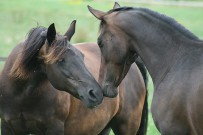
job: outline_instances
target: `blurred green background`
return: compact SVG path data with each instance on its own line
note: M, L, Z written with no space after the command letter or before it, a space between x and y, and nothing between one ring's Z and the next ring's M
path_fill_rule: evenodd
M7 57L11 51L14 46L25 38L27 33L32 27L36 27L38 25L47 27L54 22L56 27L57 31L63 34L67 29L72 20L77 19L76 32L71 42L73 43L86 42L96 42L98 34L99 21L88 12L87 5L89 5L100 10L107 11L113 7L114 1L106 0L96 0L98 1L88 0L84 1L80 0L0 0L0 5L0 57ZM202 39L203 39L203 3L200 1L194 2L181 2L165 1L151 1L153 0L145 1L132 1L134 0L124 1L119 1L121 6L127 6L144 7L149 8L172 17ZM150 118L148 125L148 135L159 135L159 134L154 125L153 121L151 117L151 113L149 113ZM153 85L150 79L149 88L149 111L151 104L153 89ZM0 60L0 70L2 69L4 62ZM113 133L110 134L113 135Z

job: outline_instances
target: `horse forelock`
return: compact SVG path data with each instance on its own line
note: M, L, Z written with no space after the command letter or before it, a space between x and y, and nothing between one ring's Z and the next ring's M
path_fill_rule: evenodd
M67 39L66 37L61 35L57 35L56 38L51 45L48 45L46 41L46 36L44 36L44 33L48 30L44 27L35 27L37 28L33 28L30 30L26 39L22 44L23 46L21 50L17 55L14 62L13 63L9 73L10 76L14 78L27 79L30 75L30 74L36 70L38 70L38 68L43 61L46 64L51 64L55 62L61 58L67 50L69 48L67 47L69 43L68 44ZM43 50L46 50L45 53L40 54L40 52L42 48L43 45L46 48Z
M121 8L112 9L107 12L107 14L110 14L114 12L121 11L126 11L134 9L135 8L129 7L119 7ZM101 20L100 24L99 25L99 33L101 31L102 27L105 22L105 20Z
M39 60L38 62L37 56L41 47L44 45L46 38L42 36L41 35L42 32L47 30L45 29L47 28L39 26L41 27L36 27L31 29L28 33L28 35L24 42L22 43L23 45L23 47L20 53L19 51L14 62L10 70L9 74L11 77L25 79L29 77L31 71L34 71L38 65Z
M50 48L47 44L46 42L46 49L44 50L48 50L45 54L44 52L42 56L41 56L43 60L46 64L52 64L58 60L62 58L63 54L64 55L68 48L68 44L67 39L65 36L62 36L58 35L57 37L50 46Z

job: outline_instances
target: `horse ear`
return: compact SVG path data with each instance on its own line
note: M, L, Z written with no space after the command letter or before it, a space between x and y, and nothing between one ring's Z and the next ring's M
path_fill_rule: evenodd
M113 9L120 8L120 4L117 3L119 2L115 2L114 7L113 5Z
M104 15L108 14L105 12L94 9L88 5L88 8L89 10L97 19L102 20Z
M49 45L53 44L52 43L55 39L56 35L56 31L54 23L53 23L48 27L47 36L47 40Z
M68 41L70 41L75 32L75 30L76 20L72 21L72 22L69 27L69 28L65 34L63 35L66 36Z

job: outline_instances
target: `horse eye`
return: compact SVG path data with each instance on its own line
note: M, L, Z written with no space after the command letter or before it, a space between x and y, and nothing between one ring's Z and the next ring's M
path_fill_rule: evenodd
M101 49L103 47L103 43L100 43L99 46Z
M101 47L99 48L103 47L103 44L101 39L99 38L97 42L99 47Z
M66 61L64 60L66 59L62 58L57 61L60 63L64 63Z

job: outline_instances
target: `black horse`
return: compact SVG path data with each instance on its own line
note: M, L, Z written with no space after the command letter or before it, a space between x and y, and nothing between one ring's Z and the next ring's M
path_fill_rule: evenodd
M3 70L0 77L0 104L1 128L2 135L26 134L28 132L39 134L45 133L49 135L64 135L64 122L67 116L67 111L69 106L69 102L62 103L61 99L65 99L67 97L62 93L58 93L53 86L60 90L66 91L84 102L90 108L94 107L101 103L103 96L101 89L97 82L87 69L83 61L84 58L82 53L70 44L69 42L75 30L75 22L74 20L64 36L56 34L55 28L53 24L47 29L43 27L38 27L31 30L27 39L15 47L7 59Z

